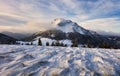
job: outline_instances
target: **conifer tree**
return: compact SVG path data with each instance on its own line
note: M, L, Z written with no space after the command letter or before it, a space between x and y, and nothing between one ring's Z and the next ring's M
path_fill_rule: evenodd
M54 42L52 42L51 46L55 46Z
M60 46L64 46L64 44L62 43L60 43Z
M49 44L50 43L46 42L46 46L49 46Z
M38 41L38 45L42 45L41 39L39 37Z
M70 46L74 47L78 47L78 41L79 40L75 39L71 42L74 43Z
M60 46L60 44L58 40L55 45L56 46Z

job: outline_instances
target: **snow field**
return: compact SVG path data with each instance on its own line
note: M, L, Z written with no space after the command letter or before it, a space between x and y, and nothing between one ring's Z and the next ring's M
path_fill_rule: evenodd
M100 49L84 48L78 47L80 48L62 47L52 47L40 46L36 46L18 45L20 46L14 45L0 45L0 76L96 76L119 76L120 74L120 50L110 49Z

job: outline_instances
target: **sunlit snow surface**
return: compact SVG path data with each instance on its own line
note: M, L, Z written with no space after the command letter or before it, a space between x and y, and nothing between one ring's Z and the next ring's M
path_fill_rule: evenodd
M119 76L120 74L120 50L108 49L97 49L83 48L79 48L61 47L57 47L33 46L19 45L21 46L13 45L0 45L0 76L109 76L113 75L114 76Z

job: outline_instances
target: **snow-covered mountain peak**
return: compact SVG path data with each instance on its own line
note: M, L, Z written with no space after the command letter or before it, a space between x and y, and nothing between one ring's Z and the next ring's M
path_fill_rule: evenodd
M76 23L70 20L66 20L62 18L55 18L57 19L53 19L55 20L51 23L57 26L57 29L62 31L66 33L71 32L77 32L81 34L85 34L83 35L90 33L89 31L80 26Z

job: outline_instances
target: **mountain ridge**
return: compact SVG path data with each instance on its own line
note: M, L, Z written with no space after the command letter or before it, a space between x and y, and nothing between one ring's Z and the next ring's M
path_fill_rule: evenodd
M17 40L17 39L14 38L4 34L0 33L0 44L15 44Z
M70 20L66 20L61 18L56 18L58 19L54 19L52 22L52 24L56 25L58 30L60 30L66 33L71 32L77 32L81 34L86 34L89 35L94 34L96 33L89 30L86 30L86 29L78 25L77 23Z

